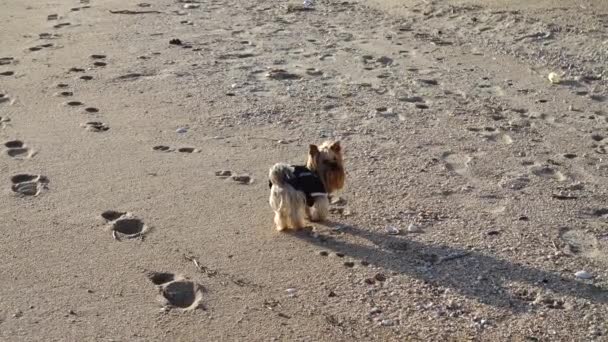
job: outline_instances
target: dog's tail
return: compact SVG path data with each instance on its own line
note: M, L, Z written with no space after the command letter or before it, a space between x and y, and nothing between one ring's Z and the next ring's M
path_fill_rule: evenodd
M286 180L293 177L293 169L290 165L282 163L278 163L270 168L269 173L269 178L271 183L278 186L283 186L286 184Z

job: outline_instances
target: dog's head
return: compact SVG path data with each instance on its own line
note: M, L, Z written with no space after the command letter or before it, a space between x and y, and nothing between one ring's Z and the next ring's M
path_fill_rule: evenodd
M341 145L339 141L327 141L319 146L314 145L310 145L307 166L309 169L317 173L322 180L328 193L332 193L337 190L341 189L344 185L345 176Z

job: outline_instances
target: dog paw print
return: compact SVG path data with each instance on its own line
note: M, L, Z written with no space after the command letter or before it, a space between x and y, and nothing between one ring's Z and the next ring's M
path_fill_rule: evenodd
M20 196L36 196L40 195L43 191L47 189L47 185L49 181L47 177L41 175L23 174L19 174L12 177L11 178L12 185L11 190L16 194Z
M231 180L240 184L246 184L244 185L252 184L254 180L253 179L250 175L246 174L236 174L235 172L227 170L220 170L215 172L215 176L216 176L222 179L231 179Z
M176 309L182 311L190 311L201 307L204 288L200 285L184 277L170 273L164 272L150 272L147 277L153 284L157 286L159 293L158 299L164 310Z
M4 143L6 150L6 154L11 157L17 159L26 159L32 157L35 153L25 145L22 141L18 140L13 140Z
M91 122L88 122L84 124L82 124L82 127L86 130L92 132L104 132L109 130L110 128L107 124L100 122L95 121Z
M149 231L149 227L141 220L135 217L131 213L108 210L101 214L102 219L109 225L109 229L112 233L113 238L118 241L120 241L124 238L128 239L141 238Z
M163 145L157 145L152 148L154 151L163 152L172 152L176 151L180 153L184 153L188 154L193 153L199 153L200 151L199 149L191 147L187 147L173 148L169 146Z

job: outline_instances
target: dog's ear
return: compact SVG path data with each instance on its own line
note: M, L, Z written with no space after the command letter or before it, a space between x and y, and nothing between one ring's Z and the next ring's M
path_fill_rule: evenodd
M314 157L315 156L319 153L318 147L316 145L312 144L310 145L309 146L309 154Z
M336 153L341 153L341 148L340 141L335 141L337 142L333 142L330 146L330 149Z

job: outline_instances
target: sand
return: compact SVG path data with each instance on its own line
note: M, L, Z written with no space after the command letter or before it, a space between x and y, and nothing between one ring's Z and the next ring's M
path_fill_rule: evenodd
M287 2L219 0L185 4L177 1L0 1L0 170L1 176L0 211L0 341L606 341L608 337L608 174L607 9L604 1L483 2L443 1L318 1L314 11L287 10ZM289 234L273 231L266 172L274 162L303 163L309 144L329 139L342 140L347 171L347 187L333 198L331 221L314 225L314 230ZM548 82L551 71L561 76L559 85Z

